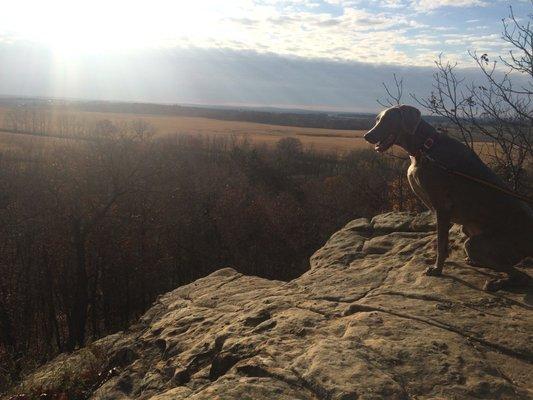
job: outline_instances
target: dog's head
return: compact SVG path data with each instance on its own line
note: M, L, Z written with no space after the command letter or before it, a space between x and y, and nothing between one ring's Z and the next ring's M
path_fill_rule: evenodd
M392 145L397 144L403 147L404 144L411 143L416 130L421 120L421 113L417 108L406 105L402 105L389 108L379 113L376 119L376 123L374 127L364 135L364 139L375 145L375 150L379 152L383 152L389 149Z

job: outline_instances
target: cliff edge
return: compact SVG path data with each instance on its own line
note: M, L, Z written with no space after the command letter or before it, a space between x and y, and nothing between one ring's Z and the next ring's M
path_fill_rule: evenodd
M533 399L532 289L513 292L488 293L481 290L486 279L495 273L488 269L471 267L463 263L462 235L455 227L450 237L451 252L442 277L426 277L422 271L434 261L435 223L430 214L388 213L373 218L354 220L332 236L328 242L311 257L309 271L293 281L284 282L243 275L228 267L162 296L129 331L108 336L73 354L62 355L33 374L22 384L23 390L56 390L58 374L71 380L80 379L96 370L103 371L85 394L89 399L148 399L152 400L205 399L297 399L301 400L404 399Z

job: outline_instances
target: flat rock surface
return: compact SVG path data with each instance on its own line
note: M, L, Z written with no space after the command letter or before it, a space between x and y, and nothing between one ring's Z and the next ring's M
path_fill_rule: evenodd
M464 263L463 238L456 227L452 228L450 256L442 277L427 277L422 272L434 261L435 223L429 214L389 213L374 218L351 221L310 258L310 271L290 282L273 281L241 274L230 268L222 269L200 280L161 296L151 309L128 331L103 338L82 351L103 360L102 369L116 369L91 390L90 399L143 399L160 400L197 399L269 399L330 400L373 399L533 399L532 289L510 292L487 293L481 290L487 277L497 275L489 269L471 267ZM32 379L43 381L59 361L65 365L78 354L60 357L35 373Z

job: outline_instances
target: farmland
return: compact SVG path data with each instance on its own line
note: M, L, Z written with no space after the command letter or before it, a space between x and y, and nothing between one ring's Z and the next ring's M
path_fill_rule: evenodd
M366 115L337 120L335 116L325 124L342 127L343 129L323 128L324 117L318 114L320 122L315 124L322 127L293 126L299 122L290 119L298 114L270 113L275 117L269 118L270 112L257 113L244 111L205 109L190 107L178 108L176 115L172 115L175 109L166 110L165 106L151 105L131 107L120 103L98 103L82 106L72 103L60 106L36 105L29 107L39 120L47 120L47 132L43 134L34 128L30 134L8 132L8 115L20 104L3 101L0 105L0 149L23 150L33 149L65 143L65 139L60 139L54 136L77 138L79 128L106 120L118 125L141 120L153 127L156 138L166 138L184 135L210 137L224 137L255 145L273 147L281 138L290 137L298 139L306 150L343 155L353 150L372 149L371 145L364 140L363 136L367 129L346 129L346 126L371 126L373 118ZM490 161L494 146L489 142L480 141L475 143L476 150L486 161ZM272 124L261 122L249 122L257 115L262 120L284 121L288 124ZM307 118L302 118L302 125L309 125L313 114L307 114ZM394 147L390 152L399 155L407 156L400 148ZM429 122L442 126L442 121L429 116ZM66 127L59 128L60 121L67 122Z
M176 116L145 114L115 113L61 110L53 109L45 111L53 122L56 118L65 117L75 119L81 122L95 122L99 120L108 120L116 124L134 120L142 120L155 127L157 137L177 135L219 135L236 137L241 140L245 139L252 143L259 144L274 145L280 138L287 137L298 138L306 148L324 152L346 152L352 150L372 147L362 139L365 130L360 130L353 131L273 125L241 121L233 121L219 120L201 117ZM30 141L29 135L19 135L15 138L5 132L0 137L1 146L12 145L19 141ZM0 107L0 123L4 126L4 122L10 109L6 107ZM51 140L47 136L45 140Z

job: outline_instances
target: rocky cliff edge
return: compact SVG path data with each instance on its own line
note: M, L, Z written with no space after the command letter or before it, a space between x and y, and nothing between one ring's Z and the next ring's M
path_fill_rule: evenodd
M453 227L450 243L451 253L442 278L424 276L422 271L434 261L435 224L430 214L388 213L373 218L354 220L332 236L328 242L311 257L309 271L294 281L284 282L243 275L230 268L225 268L162 296L129 331L108 336L71 355L62 355L30 376L23 385L26 391L36 386L54 391L58 374L72 382L98 370L102 372L87 393L90 399L148 399L152 400L205 399L297 399L301 400L404 399L533 399L532 291L486 293L480 289L488 276L495 275L491 270L471 267L463 262L462 235Z

